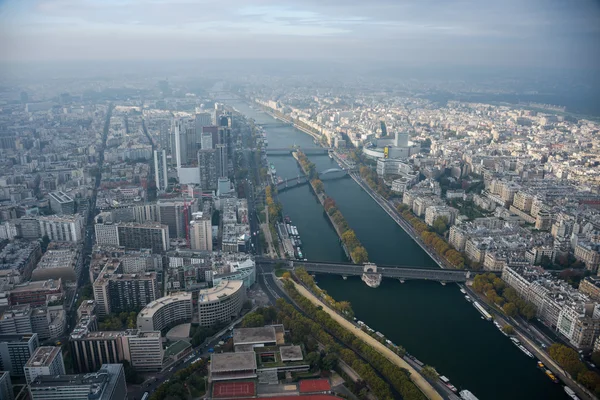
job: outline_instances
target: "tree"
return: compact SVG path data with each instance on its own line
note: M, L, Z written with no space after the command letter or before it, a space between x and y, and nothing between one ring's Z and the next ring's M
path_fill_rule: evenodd
M355 262L358 263L363 263L368 262L368 254L366 250L363 246L357 246L353 251L352 249L351 255Z
M323 193L324 191L324 185L322 181L318 179L314 179L311 181L315 190L317 194Z
M510 317L514 317L516 316L518 312L517 307L514 303L510 302L506 302L508 303L505 303L503 307L502 307L505 314Z
M288 271L287 271L283 273L282 278L288 280L286 279L291 279L291 273Z
M505 325L502 329L504 333L508 334L506 335L510 335L514 334L514 328L510 325Z
M551 345L548 351L551 357L573 377L578 377L579 373L585 372L586 368L584 364L580 360L577 352L571 348L561 344L556 343Z
M437 379L439 375L433 366L426 365L421 369L421 374L426 378L432 380L437 380Z
M436 232L441 235L448 229L448 218L444 216L440 216L435 219L432 226L435 232Z
M525 302L524 306L520 309L520 312L522 316L528 320L530 320L534 318L536 314L536 310L534 305L528 302Z
M320 365L321 357L320 353L315 351L315 352L308 353L305 360L310 365L311 369L318 368Z
M323 369L328 370L334 370L337 365L338 360L338 356L335 352L330 352L325 355L322 359L322 363Z
M247 314L243 319L242 322L242 326L246 328L251 327L261 327L265 325L265 323L263 315L259 313L255 312Z

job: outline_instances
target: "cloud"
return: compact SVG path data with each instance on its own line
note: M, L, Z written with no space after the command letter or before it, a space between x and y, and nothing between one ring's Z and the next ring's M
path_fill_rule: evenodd
M470 64L491 63L541 65L573 66L588 67L598 61L598 46L600 42L600 7L593 0L580 0L574 3L566 0L510 0L494 1L472 0L360 0L225 0L219 1L163 0L22 0L0 3L0 45L4 50L0 57L9 60L30 59L76 59L83 56L95 59L140 57L140 49L145 49L147 58L186 57L193 53L202 57L245 54L255 57L310 58L321 57L336 59L394 58L400 61L415 64L439 63ZM569 53L569 60L561 60L556 54Z

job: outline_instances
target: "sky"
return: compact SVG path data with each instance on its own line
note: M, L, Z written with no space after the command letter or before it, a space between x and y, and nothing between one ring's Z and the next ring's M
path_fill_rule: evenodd
M0 61L149 60L224 59L281 59L326 60L355 63L390 62L408 66L452 65L562 68L591 70L600 69L600 0L346 0L217 0L0 0Z

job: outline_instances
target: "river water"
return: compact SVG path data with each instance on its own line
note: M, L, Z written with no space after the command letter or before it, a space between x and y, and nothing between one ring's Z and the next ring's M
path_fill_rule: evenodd
M528 357L518 349L488 321L483 320L475 308L466 301L456 285L450 284L446 286L434 282L412 281L402 284L395 280L385 278L378 289L369 288L358 278L343 279L336 276L318 275L318 285L339 301L346 300L351 302L357 318L398 344L426 364L432 365L442 374L447 376L458 389L470 389L480 400L568 399L561 385L554 384L536 365L536 360ZM433 267L435 263L350 177L333 180L323 179L326 193L335 199L338 207L368 252L370 261L385 264ZM347 261L336 234L317 199L308 184L279 193L279 197L285 212L297 227L303 243L303 251L307 259L318 261ZM276 119L241 102L229 102L239 111L259 123L271 124L265 128L270 148L286 148L295 144L302 147L315 147L310 136L290 126L276 125ZM299 167L291 156L270 156L269 160L275 167L278 175L285 179L300 174ZM337 166L327 155L310 155L319 172Z

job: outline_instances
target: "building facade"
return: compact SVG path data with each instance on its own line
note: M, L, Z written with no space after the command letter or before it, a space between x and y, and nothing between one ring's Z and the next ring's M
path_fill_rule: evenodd
M219 284L209 289L200 290L198 300L199 326L210 326L218 322L226 322L230 321L238 315L246 298L245 293L245 289L243 281L237 280L222 280Z
M188 292L177 292L156 300L150 303L138 314L137 321L137 328L142 331L161 331L166 328L174 326L182 323L191 321L193 308L192 299L192 294Z

